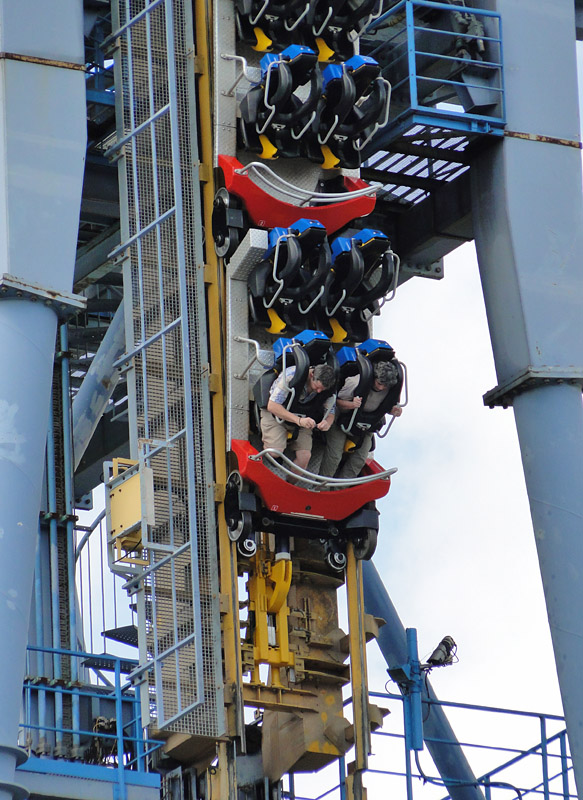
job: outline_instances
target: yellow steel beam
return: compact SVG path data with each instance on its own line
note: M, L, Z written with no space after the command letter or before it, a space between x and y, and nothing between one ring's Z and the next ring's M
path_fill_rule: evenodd
M203 216L206 233L205 276L207 283L207 310L211 374L217 376L212 388L213 436L217 512L221 593L228 598L223 615L224 672L227 703L227 731L230 736L244 736L244 729L236 557L235 545L228 538L222 500L227 479L224 386L224 327L225 291L222 266L214 251L212 233L212 214L215 191L213 176L213 109L210 67L212 60L212 0L197 0L194 4L198 102L200 111L198 120L201 144L200 149L202 172L206 180L202 185Z
M361 562L356 560L353 545L349 541L347 549L346 583L349 627L349 643L355 748L355 798L358 799L362 772L367 769L368 757L371 751L370 730L368 715L368 697L366 651L366 637Z
M313 713L317 713L317 696L314 692L288 688L281 686L267 686L260 684L250 683L243 686L244 701L247 706L278 711L303 711Z
M218 773L219 781L219 792L218 796L225 799L238 797L235 746L232 740L228 742L219 742L218 749L218 759L219 769ZM217 795L213 794L208 796L213 797Z

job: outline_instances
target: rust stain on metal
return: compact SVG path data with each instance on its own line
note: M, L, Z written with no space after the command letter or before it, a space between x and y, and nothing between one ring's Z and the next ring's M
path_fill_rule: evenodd
M86 71L85 65L76 63L43 58L27 55L0 51L0 60L10 60L30 63L47 66L69 69L82 71Z
M514 131L504 130L504 136L506 137L523 139L532 141L548 143L571 147L578 149L583 149L583 144L581 141L543 135Z
M41 291L46 295L48 299L58 300L62 299L62 294L55 289L51 288L40 287L39 285L19 278L14 278L11 282L6 285L1 285L2 292L6 292L12 289L20 296L24 292L36 292Z

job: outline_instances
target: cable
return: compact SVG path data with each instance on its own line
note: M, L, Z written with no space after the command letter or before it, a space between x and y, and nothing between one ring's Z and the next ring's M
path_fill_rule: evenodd
M104 555L103 551L104 547L102 538L100 540L100 555L101 577L101 584L104 585L104 576L105 572L104 567ZM103 591L101 595L102 626L102 630L105 631L106 630L105 607L105 594ZM107 640L105 637L104 642L104 652L108 653L107 646Z
M415 762L420 776L424 783L429 783L433 785L442 786L446 788L450 786L469 786L482 787L486 785L490 787L503 788L509 789L515 792L519 800L522 800L523 792L517 787L509 783L501 782L491 782L486 784L482 781L464 781L453 778L447 780L434 778L425 775L421 767L419 759L418 751L414 751Z
M114 614L114 628L118 628L117 609L117 600L116 579L117 577L114 573L113 578L113 592Z
M425 723L429 718L431 710L431 703L429 702L431 699L428 681L428 674L426 671L424 677L425 689L428 701L426 701L427 708L427 712L425 717L423 717L422 722Z
M86 559L87 565L88 581L89 603L89 615L90 635L91 653L95 652L94 648L93 627L93 607L92 588L91 565L91 550L88 546Z

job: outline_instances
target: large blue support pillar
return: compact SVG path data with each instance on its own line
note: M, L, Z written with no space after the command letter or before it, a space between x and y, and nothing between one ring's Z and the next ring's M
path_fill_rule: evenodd
M583 208L575 45L574 0L487 0L487 5L502 13L508 127L504 141L479 157L472 169L474 224L477 252L499 385L485 396L488 404L513 405L515 415L559 679L579 796L583 796L583 613L583 409L581 399L583 372Z
M0 800L24 796L15 782L15 766L21 757L16 748L38 529L38 520L58 311L75 301L71 296L86 138L82 0L0 0L0 597L0 796Z
M428 750L453 800L483 800L483 794L449 723L444 710L440 705L431 705L425 713L423 732ZM380 629L377 643L388 666L393 667L405 664L409 657L407 633L372 561L363 561L363 583L365 607L366 612L380 618L384 619L386 624ZM422 692L422 700L438 700L428 680Z

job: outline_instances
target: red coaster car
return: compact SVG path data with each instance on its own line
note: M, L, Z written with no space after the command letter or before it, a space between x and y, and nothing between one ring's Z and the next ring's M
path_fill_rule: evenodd
M375 187L358 178L339 175L334 184L337 189L340 180L340 191L336 194L312 193L292 187L280 178L268 167L260 162L244 165L232 156L218 155L218 165L222 172L224 186L219 189L215 198L212 225L216 251L219 256L229 259L242 240L250 224L255 227L267 229L278 227L288 228L302 217L319 221L330 235L354 219L371 214L376 202ZM270 187L274 180L273 188L283 190L289 195L291 187L304 202L300 205L286 202L276 197ZM251 179L249 172L261 172L265 181L264 188Z
M370 560L376 547L379 514L374 501L386 495L390 487L390 477L397 469L384 470L375 460L368 460L361 477L349 480L326 478L303 472L299 477L290 471L291 463L275 451L264 450L260 453L246 440L232 440L232 450L239 468L228 477L225 501L225 512L230 538L238 543L239 551L245 555L253 555L256 549L256 533L260 531L274 533L284 549L289 536L323 540L328 564L335 569L343 569L346 561L345 550L347 540L353 541L356 558ZM297 485L285 479L285 475L300 481L302 485ZM282 478L273 468L284 474Z

